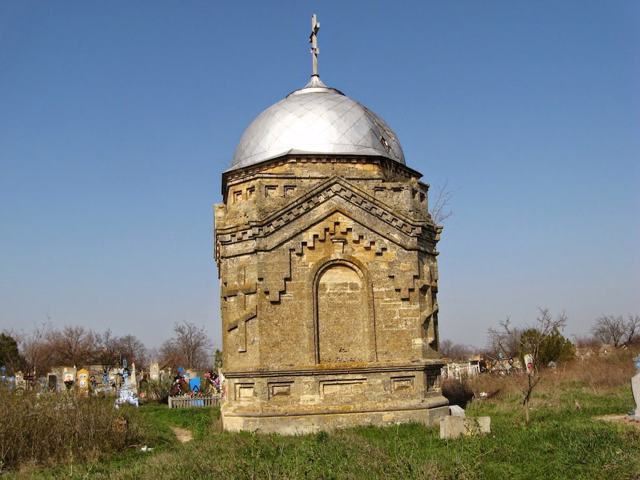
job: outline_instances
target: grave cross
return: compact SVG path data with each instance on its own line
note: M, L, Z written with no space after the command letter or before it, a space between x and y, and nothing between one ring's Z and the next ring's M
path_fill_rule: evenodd
M257 317L257 309L255 306L251 308L247 308L247 300L245 295L243 292L239 292L236 297L237 301L242 304L242 313L239 318L228 326L227 331L229 332L237 328L238 329L239 339L238 352L243 353L247 351L247 322Z
M319 49L317 41L317 35L320 28L320 24L317 20L317 15L313 13L311 23L312 29L309 38L309 43L311 43L312 65L312 76L318 76L318 59Z

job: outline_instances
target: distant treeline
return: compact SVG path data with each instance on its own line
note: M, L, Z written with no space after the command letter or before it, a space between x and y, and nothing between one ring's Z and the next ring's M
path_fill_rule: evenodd
M491 359L504 358L520 358L526 353L531 353L535 348L539 348L540 363L544 364L571 359L579 348L598 348L605 345L615 348L624 348L640 343L640 315L602 315L593 322L589 335L567 339L562 333L568 319L565 313L561 313L553 320L548 308L541 308L536 319L531 325L522 327L513 325L510 317L487 330L487 345L483 348L461 344L446 340L440 341L440 354L453 360L467 360L471 355L480 354ZM540 324L545 321L553 327L541 337Z
M81 366L98 364L108 366L119 365L125 358L129 364L135 362L139 368L147 368L150 361L159 361L161 368L181 366L185 368L201 369L210 368L214 361L211 341L202 327L189 322L175 323L171 337L158 350L149 350L138 337L129 334L120 336L116 335L109 329L99 332L80 326L66 326L62 328L55 328L47 324L41 326L28 333L22 333L6 331L0 334L0 367L4 365L9 375L19 370L38 376L46 375L53 366Z

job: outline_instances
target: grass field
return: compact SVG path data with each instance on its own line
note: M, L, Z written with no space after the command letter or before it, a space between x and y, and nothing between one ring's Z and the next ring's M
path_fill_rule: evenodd
M142 442L107 460L62 466L52 469L24 468L13 475L17 478L193 479L208 478L261 478L358 479L362 478L495 479L619 479L640 478L640 428L631 425L600 421L594 417L626 413L634 406L630 390L625 384L605 385L568 373L560 373L544 380L534 399L531 424L525 427L517 388L502 388L503 393L490 400L474 401L467 407L467 415L491 415L493 432L488 436L448 441L439 440L437 429L414 424L380 428L369 427L295 437L243 433L235 434L221 432L218 409L169 410L161 405L143 405L136 414L144 434ZM194 440L180 445L171 430L172 425L192 430ZM155 448L152 452L140 452L142 444ZM499 379L505 385L514 386L514 379Z

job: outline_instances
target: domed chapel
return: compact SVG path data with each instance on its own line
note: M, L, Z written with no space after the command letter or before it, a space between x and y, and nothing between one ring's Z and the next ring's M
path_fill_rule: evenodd
M295 434L359 425L382 425L403 422L433 423L448 413L448 403L439 390L439 375L443 363L438 353L437 256L436 246L441 230L428 214L428 185L420 182L421 174L407 166L399 139L381 117L337 89L326 86L319 78L317 35L320 27L314 14L311 33L312 75L308 83L261 113L246 129L237 147L230 168L222 174L223 203L215 206L215 254L221 285L221 304L225 398L222 404L223 429Z

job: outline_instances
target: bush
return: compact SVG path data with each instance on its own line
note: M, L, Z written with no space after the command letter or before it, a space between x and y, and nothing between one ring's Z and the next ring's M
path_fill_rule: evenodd
M0 471L27 464L48 466L94 460L104 457L137 441L140 435L136 420L128 409L114 410L113 399L79 398L74 395L48 393L39 395L33 392L15 393L0 386L0 416L2 423L0 430Z
M558 363L567 362L575 358L575 348L572 342L563 336L556 327L548 335L542 336L538 330L534 329L525 330L522 334L520 340L520 359L523 365L525 364L524 359L524 354L536 352L536 346L538 346L537 356L536 360L537 368L543 368L548 366L550 362Z
M173 384L172 378L167 378L162 380L148 380L141 388L141 392L143 395L145 401L153 401L166 404Z
M442 388L442 393L447 399L451 405L457 405L463 408L465 408L468 402L472 400L473 396L473 391L466 382L454 379L447 379L443 381Z

